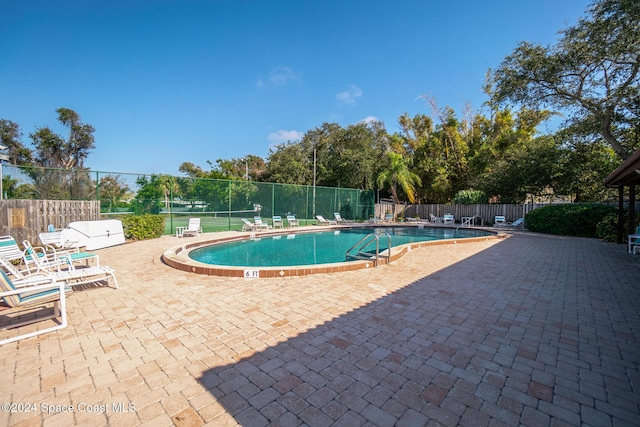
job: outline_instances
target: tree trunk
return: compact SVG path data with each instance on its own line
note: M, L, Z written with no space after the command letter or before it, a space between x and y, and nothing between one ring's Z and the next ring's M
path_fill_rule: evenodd
M600 130L601 134L604 138L610 145L614 151L622 160L626 160L629 156L628 154L617 140L610 131L611 121L611 116L607 116L602 118L602 126Z

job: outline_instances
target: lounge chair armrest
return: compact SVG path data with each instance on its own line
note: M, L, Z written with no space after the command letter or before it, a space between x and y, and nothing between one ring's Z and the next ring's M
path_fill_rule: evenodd
M49 279L43 280L44 284L28 286L29 287L24 286L18 287L14 290L0 292L0 298L2 297L22 294L27 292L30 293L58 288L61 292L65 292L65 281L57 281L51 278L47 278Z

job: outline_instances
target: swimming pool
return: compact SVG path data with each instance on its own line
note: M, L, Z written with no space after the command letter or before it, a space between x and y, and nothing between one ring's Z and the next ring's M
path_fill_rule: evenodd
M208 264L253 267L293 266L323 264L342 262L346 261L346 252L363 238L370 234L389 233L392 246L398 246L403 244L457 237L462 238L483 236L488 233L478 230L465 229L457 231L448 228L388 227L376 227L374 228L356 228L283 235L263 236L217 245L213 245L193 250L188 254L191 259ZM383 235L379 239L380 251L387 250L388 239ZM375 249L375 240L364 249L372 253Z
M248 234L189 243L167 249L162 258L165 263L175 268L202 274L235 277L279 277L352 270L371 267L393 261L412 249L435 244L449 244L492 239L497 237L494 232L475 229L457 229L442 227L405 226L393 225L381 227L362 226L342 227L331 229L300 230L293 234L285 231ZM370 233L390 233L392 248L390 257L374 262L370 259L345 262L347 250ZM380 252L384 252L387 248L386 234L379 238ZM375 242L365 248L367 252L375 251Z

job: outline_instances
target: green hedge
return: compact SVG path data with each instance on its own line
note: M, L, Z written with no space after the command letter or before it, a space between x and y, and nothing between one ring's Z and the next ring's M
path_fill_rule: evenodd
M126 239L137 240L142 240L160 237L163 235L165 218L161 215L147 214L141 215L126 215L121 218L124 234Z
M599 237L597 230L599 224L609 215L618 212L615 207L598 204L563 204L546 206L529 212L526 216L527 229L531 231L560 235L587 237L595 238Z
M597 226L597 237L604 240L604 241L615 242L617 241L618 225L618 213L613 213L605 216L601 222ZM624 224L627 224L628 218L626 211L623 214L623 220ZM623 232L623 241L625 242L628 240L626 232ZM637 217L635 227L638 227L640 224L640 217Z

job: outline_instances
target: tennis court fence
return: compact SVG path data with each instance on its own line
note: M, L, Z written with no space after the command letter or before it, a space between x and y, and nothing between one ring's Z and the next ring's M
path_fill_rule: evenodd
M208 232L242 229L242 218L252 219L255 215L270 220L275 215L283 216L295 215L302 225L315 220L317 214L331 219L337 211L345 218L356 220L366 220L374 215L375 195L374 190L365 190L316 186L268 183L245 180L235 180L181 177L159 174L144 174L83 170L75 170L7 165L2 167L2 199L72 200L99 201L100 219L116 218L123 215L151 213L165 215L165 234L175 233L175 228L187 225L189 217L200 217L203 231ZM57 227L66 225L53 223Z

